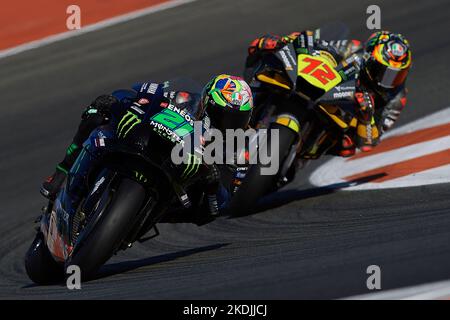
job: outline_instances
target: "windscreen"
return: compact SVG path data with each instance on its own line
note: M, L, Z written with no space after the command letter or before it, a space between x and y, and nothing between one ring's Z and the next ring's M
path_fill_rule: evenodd
M178 77L164 82L164 91L172 100L172 101L176 106L184 109L192 115L196 117L199 116L199 105L201 96L201 92L202 88L197 82L191 79L183 77Z

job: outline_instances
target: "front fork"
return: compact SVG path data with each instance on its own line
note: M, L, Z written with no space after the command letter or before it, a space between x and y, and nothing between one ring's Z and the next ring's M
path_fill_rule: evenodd
M295 176L296 168L297 167L295 162L297 155L297 144L293 144L290 150L286 159L283 163L280 172L280 177L278 181L278 187L281 187L286 184L293 180L294 176ZM295 168L292 167L294 166Z

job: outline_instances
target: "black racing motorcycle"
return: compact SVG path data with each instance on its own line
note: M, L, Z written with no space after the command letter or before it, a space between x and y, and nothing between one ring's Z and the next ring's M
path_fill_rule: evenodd
M259 144L258 148L267 148L268 153L279 166L275 174L264 175L262 169L270 167L264 160L250 165L244 179L231 200L229 210L232 215L243 215L253 211L259 199L292 181L299 168L304 166L310 159L316 159L329 152L342 140L343 134L351 131L355 132L361 144L372 144L372 140L378 138L378 132L373 123L373 110L369 108L363 110L355 105L355 76L349 73L355 71L347 67L350 61L342 62L336 61L332 55L325 51L308 52L305 48L301 38L270 54L265 54L251 71L250 82L253 87L257 83L257 90L262 93L255 103L255 110L251 125L258 129L268 129L268 134L264 134L263 139L258 140ZM330 35L329 39L334 39L347 32L345 25L334 29L329 27L327 32L321 35L322 40L326 34ZM270 133L273 129L278 131L278 139L274 139ZM270 149L279 151L270 155ZM314 32L321 32L320 28Z
M183 142L184 137L193 133L193 111L185 106L178 107L172 103L178 91L190 97L192 106L197 106L200 97L198 87L184 81L172 81L161 85L146 83L139 88L141 93L149 93L149 97L133 98L136 93L125 90L116 91L115 95L121 99L121 108L113 118L109 127L96 129L83 146L83 150L69 173L64 186L55 199L48 202L38 220L37 234L26 255L25 262L26 271L30 279L38 284L54 283L64 279L66 269L72 265L79 266L83 280L92 278L101 266L114 254L129 247L136 241L143 242L159 234L156 225L172 207L188 208L192 204L185 190L199 179L204 168L200 163L199 155L195 152L189 154L189 161L176 166L171 159L171 152L174 145ZM153 230L153 234L145 235Z

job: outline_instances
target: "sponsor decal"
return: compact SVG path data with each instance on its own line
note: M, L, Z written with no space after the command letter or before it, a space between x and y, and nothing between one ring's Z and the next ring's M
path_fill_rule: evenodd
M183 137L193 132L194 121L189 113L182 109L171 104L169 104L164 110L157 114L152 117L150 124L157 133L173 142L184 144Z
M194 124L194 122L191 115L184 109L182 109L171 104L168 104L170 105L166 108L168 109L175 112L179 114L183 117L185 121L189 122L189 123L192 127Z
M291 53L291 49L290 51L288 46L286 46L282 49L285 51L286 51L286 53L290 59L290 61L291 61L293 65L294 65L298 64L296 62L296 58L293 57Z
M131 109L135 110L137 112L142 115L146 113L141 109L138 107L142 105L139 104L139 106L136 102L135 105L131 106Z
M137 171L133 171L136 179L140 182L146 183L147 181L148 183L148 180L143 173L141 173Z
M285 53L282 49L279 53L283 61L283 62L285 65L286 70L290 71L293 70L292 64L290 63L288 58L287 57L286 53Z
M168 139L173 142L176 143L184 144L184 141L172 130L168 128L168 127L161 123L151 120L150 124L153 128L153 130L163 137Z
M137 102L142 105L147 104L150 102L149 100L145 98L142 98Z
M143 83L141 87L140 92L145 92L146 88L147 90L148 83Z
M200 167L201 162L201 158L194 154L190 153L187 154L188 158L188 161L186 167L181 176L181 177L185 179L191 177L197 173Z
M150 85L147 90L147 93L151 94L155 94L157 89L158 89L158 85L157 83L154 83L150 84Z
M347 87L340 86L336 86L335 89L340 92L343 91L354 91L355 88L351 86L345 86Z
M129 111L127 111L127 112L123 117L119 123L117 129L119 139L120 138L125 138L130 131L137 125L141 123L142 121L137 115Z
M98 189L101 185L102 184L104 183L105 179L103 176L99 181L96 182L92 191L90 195L93 195Z
M95 138L94 143L95 147L105 147L105 139L103 138Z
M392 46L392 51L393 55L397 56L401 56L405 53L405 49L404 48L401 44L397 43L394 43Z
M354 92L352 91L344 91L342 92L334 93L333 96L334 99L350 97L353 97Z
M301 54L298 57L298 75L302 77L307 81L313 85L326 91L328 91L332 88L339 84L342 80L340 76L330 63L328 59L320 56L313 56Z
M305 35L303 34L301 34L299 38L300 43L300 47L303 48L307 47L306 46Z

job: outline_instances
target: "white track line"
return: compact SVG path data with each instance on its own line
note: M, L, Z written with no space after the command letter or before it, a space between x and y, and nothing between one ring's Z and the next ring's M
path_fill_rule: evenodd
M423 284L415 286L388 290L384 291L384 290L376 292L344 298L344 300L425 300L450 299L450 280L445 280L436 282Z
M383 140L389 137L416 131L423 129L430 128L436 126L445 124L450 121L450 105L441 110L421 118L408 123L402 126L389 131L383 136Z
M11 48L0 51L0 59L26 51L41 47L60 41L64 40L94 31L108 27L135 19L141 17L189 3L197 1L198 0L173 0L159 4L150 7L134 11L85 26L78 30L69 31L49 36Z
M420 143L413 144L405 147L395 149L384 153L371 155L366 157L351 161L335 161L332 166L324 167L318 175L311 175L311 179L322 184L321 177L325 177L324 181L328 181L332 177L337 181L341 180L344 171L347 177L363 172L365 172L404 161L412 160L421 157L449 149L450 149L450 136Z
M343 158L335 157L323 164L312 173L309 178L310 183L317 186L323 186L332 185L338 183L345 183L343 177L349 176L388 165L449 149L450 147L450 136L446 136L428 141L416 143L379 154L368 155L363 158L350 161ZM446 165L438 168L433 168L380 183L369 183L350 185L343 190L365 190L385 188L409 187L447 182L449 181L450 165ZM397 136L448 123L450 118L450 106L444 109L395 129L386 134L383 139L388 137Z

